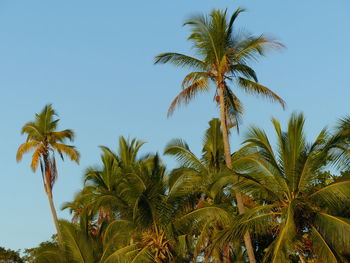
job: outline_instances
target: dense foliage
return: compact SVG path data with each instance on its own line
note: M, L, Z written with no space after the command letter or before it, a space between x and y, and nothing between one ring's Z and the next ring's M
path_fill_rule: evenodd
M6 249L2 247L0 247L0 263L24 263L23 259L20 257L20 253L18 251L14 251L10 249Z
M0 262L63 263L125 263L152 262L161 263L270 262L274 263L297 262L350 262L350 117L342 118L333 130L324 129L311 141L307 141L303 114L292 114L285 130L277 119L271 119L277 139L272 139L259 127L250 128L240 149L234 152L230 150L228 138L232 127L238 127L242 112L242 104L227 83L232 81L235 88L240 88L247 92L265 96L284 105L284 101L268 88L258 83L255 72L247 63L261 55L269 47L281 47L280 43L265 38L233 34L234 21L243 10L239 9L227 20L227 11L215 10L208 17L200 16L193 17L186 23L192 30L190 37L199 58L176 53L166 53L156 56L156 63L172 63L178 66L187 66L197 71L189 73L183 81L183 89L170 106L169 113L182 103L188 103L198 92L208 91L210 82L215 86L214 100L220 107L220 119L213 118L204 134L202 152L198 157L183 139L173 139L165 146L164 155L171 156L179 165L170 171L157 153L139 154L145 142L135 139L126 139L120 136L117 151L104 146L100 146L101 156L100 165L88 167L84 173L84 184L72 201L64 204L61 209L68 209L72 215L72 221L57 220L53 201L52 190L57 177L57 171L54 153L65 154L73 161L78 162L79 154L75 147L64 143L75 138L72 130L57 131L58 121L51 105L47 105L35 120L24 125L21 132L27 134L27 141L19 147L16 160L21 160L23 154L34 150L31 167L35 171L40 165L45 189L48 196L58 235L34 248L25 250L24 259L16 258L17 252L2 250Z
M340 156L344 157L344 147L347 143L346 129L340 129L332 134L323 129L312 144L305 140L303 115L293 114L289 122L287 131L283 131L279 122L273 119L277 137L277 146L273 147L265 132L252 126L242 148L231 155L232 169L227 169L224 162L222 135L218 118L211 120L204 135L202 155L198 157L191 151L187 143L180 139L174 139L166 146L164 154L174 156L180 166L168 172L157 154L148 154L140 157L139 151L144 143L135 139L129 141L120 136L118 151L114 152L106 146L101 147L101 165L85 169L84 186L71 202L66 203L63 208L72 211L72 222L60 221L64 244L62 248L56 241L43 243L36 249L27 250L27 262L224 262L228 256L229 262L247 262L247 257L242 237L247 230L251 232L255 255L258 262L347 262L350 252L350 215L347 209L350 205L350 179L346 171L336 176L324 170L334 163L339 165ZM241 191L248 211L239 215L233 189Z

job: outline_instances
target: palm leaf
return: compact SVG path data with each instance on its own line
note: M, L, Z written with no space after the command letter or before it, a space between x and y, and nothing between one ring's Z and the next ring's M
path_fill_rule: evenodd
M68 145L59 143L51 143L52 147L61 155L64 154L70 158L73 161L77 163L79 163L80 155L80 153L76 150L75 146Z
M245 78L239 77L238 80L239 87L240 87L250 94L261 95L271 100L279 103L282 107L283 108L285 108L285 103L283 99L281 98L275 93L266 87L258 83Z
M170 63L176 66L183 67L188 67L202 70L206 68L204 62L199 59L193 57L178 53L170 52L166 53L163 53L156 56L155 59L154 63L157 64L163 64Z
M40 142L36 141L29 141L31 142L26 142L20 145L17 151L16 158L17 162L21 161L23 154L30 152L32 150L36 147L40 145Z
M209 91L209 87L208 78L204 77L199 79L192 82L192 84L182 90L175 98L172 102L169 108L168 113L168 117L172 115L176 107L180 106L182 104L187 104L200 92L205 92Z

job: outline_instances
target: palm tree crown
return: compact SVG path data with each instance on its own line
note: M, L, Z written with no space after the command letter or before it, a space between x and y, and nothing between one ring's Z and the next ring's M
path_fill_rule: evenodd
M22 160L23 155L31 151L35 151L32 156L31 167L33 171L36 171L39 165L39 163L44 175L44 183L52 189L53 185L57 178L57 173L56 164L54 156L55 150L63 160L63 154L69 157L74 162L78 163L80 155L74 146L66 145L65 142L68 138L71 142L74 138L74 132L69 129L58 131L57 130L59 119L55 119L56 113L50 104L45 106L41 113L35 115L35 120L27 123L22 128L21 134L27 134L26 142L20 145L17 152L16 158L18 162ZM51 173L45 173L48 169Z
M242 112L242 105L240 101L230 88L226 85L226 81L233 81L237 87L249 93L262 95L280 103L284 108L285 102L267 87L257 83L258 79L254 70L248 66L248 62L255 59L259 56L264 54L268 48L277 48L283 45L262 35L258 37L240 34L234 34L233 30L235 21L239 14L246 10L238 8L230 18L227 18L227 10L213 10L208 17L200 15L191 17L184 25L189 25L191 28L191 33L188 38L192 43L194 49L200 58L198 58L178 53L171 52L160 54L155 58L155 63L170 63L176 66L183 67L188 67L195 70L187 75L182 82L183 89L173 101L168 111L168 115L172 114L176 106L178 106L182 103L186 104L200 92L208 91L210 81L214 82L218 90L223 85L226 110L226 117L233 118L236 122L239 116ZM220 92L216 89L216 96Z
M333 146L328 142L333 140L326 130L322 130L314 142L310 144L306 140L304 132L304 116L294 114L291 118L286 132L282 131L280 124L277 120L273 119L278 144L277 151L273 149L268 138L263 130L252 127L246 141L247 145L242 149L247 154L241 159L245 164L245 169L248 174L241 174L242 178L236 185L239 190L248 195L257 197L261 204L248 211L242 216L242 220L237 225L241 234L248 229L260 233L265 231L273 235L275 240L267 250L266 258L267 262L288 262L292 256L298 256L302 262L306 259L319 260L316 262L343 262L344 256L350 252L350 222L338 213L340 207L348 207L350 203L350 181L345 179L334 181L325 185L319 183L319 174L330 159ZM229 230L226 237L230 236Z

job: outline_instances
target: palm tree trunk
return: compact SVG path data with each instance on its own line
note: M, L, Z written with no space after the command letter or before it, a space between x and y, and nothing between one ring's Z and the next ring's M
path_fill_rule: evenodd
M225 82L224 81L220 81L218 85L220 98L220 105L221 125L223 138L224 148L224 153L226 165L230 170L232 168L231 159L231 155L230 146L227 127L226 122L225 110L224 93ZM247 232L244 236L244 241L250 263L256 263L255 254L254 256L254 251L249 233ZM239 192L235 191L235 192L237 203L239 213L242 214L245 212L245 208L243 203L242 196ZM229 258L229 255L227 255L226 258Z
M48 153L47 153L43 155L45 170L44 169L45 176L44 185L47 196L49 201L50 207L54 222L57 233L59 245L62 246L63 244L63 240L61 232L59 225L58 219L53 200L52 190L51 183L52 178L51 177L51 167L49 161Z
M61 232L59 225L58 219L54 204L53 199L52 192L50 189L47 193L48 198L50 206L51 211L53 218L57 233L59 244L61 245L63 244L63 240Z

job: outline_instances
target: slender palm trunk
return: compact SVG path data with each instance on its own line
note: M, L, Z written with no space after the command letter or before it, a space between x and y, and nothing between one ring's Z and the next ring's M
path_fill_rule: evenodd
M63 240L61 232L59 225L58 219L54 204L53 200L52 191L50 190L47 194L50 206L51 211L53 218L57 233L58 239L60 245L63 244Z
M51 166L50 168L48 153L43 156L45 168L45 178L44 185L47 196L49 201L50 207L54 222L57 233L59 245L63 245L63 240L61 231L59 225L58 219L53 200L52 190L51 183Z
M224 89L225 85L224 81L220 81L218 84L220 99L220 105L221 125L223 138L224 148L224 153L226 165L230 170L232 168L231 159L230 142L229 144L228 132L226 122L225 110L224 93ZM255 254L254 256L254 251L249 233L247 232L244 236L244 241L249 259L250 263L256 263ZM242 214L245 212L245 208L243 203L242 196L239 192L235 191L238 209L240 214ZM229 262L229 254L225 257L228 258L227 262Z

